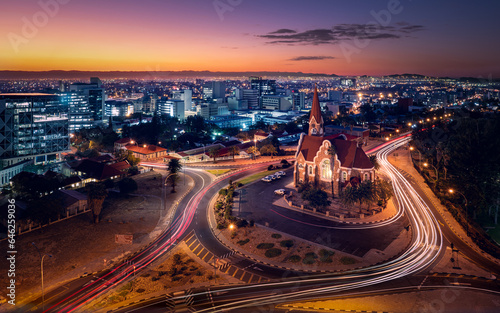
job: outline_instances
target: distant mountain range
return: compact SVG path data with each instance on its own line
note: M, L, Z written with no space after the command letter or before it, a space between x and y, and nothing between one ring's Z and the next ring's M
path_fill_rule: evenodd
M193 71L189 70L183 71L157 71L153 70L149 71L79 71L75 70L65 71L61 70L43 71L20 71L0 70L0 80L33 79L64 79L87 80L91 77L98 77L102 79L143 79L147 80L160 79L167 80L189 78L207 78L248 77L252 76L265 77L302 78L306 77L311 78L336 78L341 76L334 74L308 73L298 72L270 72L266 71L258 72L231 72ZM458 78L442 77L438 77L441 79L457 79L461 81L476 82L500 82L499 78L462 77ZM382 77L419 79L426 78L438 78L419 74L412 74L406 73L401 74L386 75ZM358 77L369 77L367 74ZM346 75L346 77L355 77L357 76Z
M102 79L166 79L193 78L216 77L247 77L251 76L266 77L291 77L295 78L304 77L339 77L334 74L307 73L297 72L223 72L199 71L157 71L153 70L149 71L78 71L74 70L68 71L57 70L49 71L12 71L4 70L0 72L0 79L8 80L17 79L89 79L89 77L98 77Z

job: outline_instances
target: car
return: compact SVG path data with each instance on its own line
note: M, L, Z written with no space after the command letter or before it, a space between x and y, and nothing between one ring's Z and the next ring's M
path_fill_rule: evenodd
M278 189L274 191L274 194L279 195L280 195L280 196L285 194L285 189Z
M267 176L261 179L263 182L271 182L273 179L271 177Z
M279 174L281 176L286 176L286 172L282 171L280 171L276 173Z
M281 178L281 176L274 174L272 175L270 175L273 180L276 180Z

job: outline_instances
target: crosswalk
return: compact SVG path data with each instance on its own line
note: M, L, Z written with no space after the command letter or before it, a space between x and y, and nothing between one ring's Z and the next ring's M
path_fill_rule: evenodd
M220 272L231 276L246 283L258 283L269 280L268 278L246 271L245 268L238 267L237 264L247 259L232 251L219 257L215 255L202 245L198 239L195 232L193 230L185 239L186 244L192 253L205 262L213 266L215 264Z
M192 290L188 289L187 291L182 291L178 292L170 293L165 296L166 299L165 304L167 312L173 312L187 310L191 312L196 312L196 309L191 306L194 304L194 299Z

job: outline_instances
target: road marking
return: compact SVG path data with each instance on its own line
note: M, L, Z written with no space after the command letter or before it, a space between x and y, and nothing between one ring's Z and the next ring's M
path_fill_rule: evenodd
M238 268L237 268L235 272L234 272L232 276L235 277L236 273L241 270Z
M187 247L191 249L191 246L195 243L197 242L195 241L194 241ZM193 248L193 250L194 250L194 249Z
M195 255L197 256L201 255L199 254L201 253L206 250L203 248Z
M200 258L202 259L209 253L208 249L205 254L204 253L203 257Z

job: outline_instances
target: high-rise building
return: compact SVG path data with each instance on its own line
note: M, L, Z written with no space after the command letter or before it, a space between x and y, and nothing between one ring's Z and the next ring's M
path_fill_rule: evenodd
M184 108L185 102L182 100L170 100L165 97L163 97L163 98L157 101L157 113L161 115L166 115L178 118L182 122L185 118L185 106Z
M69 131L72 133L84 128L90 128L94 126L94 118L92 113L88 104L88 97L82 93L72 92L64 92L59 94L61 101L61 105L64 111L68 113L69 121Z
M205 83L203 86L203 98L204 100L213 99L225 98L226 86L225 82L217 81L210 81Z
M185 110L187 111L191 111L192 109L192 90L188 89L185 89L181 91L173 91L172 94L172 99L175 100L181 100L185 102Z
M114 100L107 100L105 103L105 115L108 117L127 117L131 115L135 112L134 109L134 103L125 99L116 99Z
M261 97L262 107L264 109L287 111L291 109L292 107L292 97L283 96L277 95L265 95Z
M60 97L52 94L34 93L15 93L13 94L0 94L0 158L3 167L15 166L17 164L26 160L33 160L35 164L53 162L60 160L62 152L69 151L69 126L68 115L61 113L51 112L50 108L55 107L60 107Z
M303 92L295 91L291 93L292 99L292 109L295 110L300 110L305 108L305 93Z
M94 119L94 125L98 124L103 123L105 118L104 114L105 108L105 90L102 86L102 83L100 79L96 77L91 77L90 83L75 83L69 86L69 92L80 93L86 96L88 101L89 109L92 114L92 118Z
M247 100L248 108L251 109L255 109L259 108L259 94L258 90L250 89L243 89L239 88L235 90L235 95L237 100Z
M275 95L276 93L276 82L275 80L271 80L254 77L250 77L250 81L251 89L258 90L258 96L267 95Z

